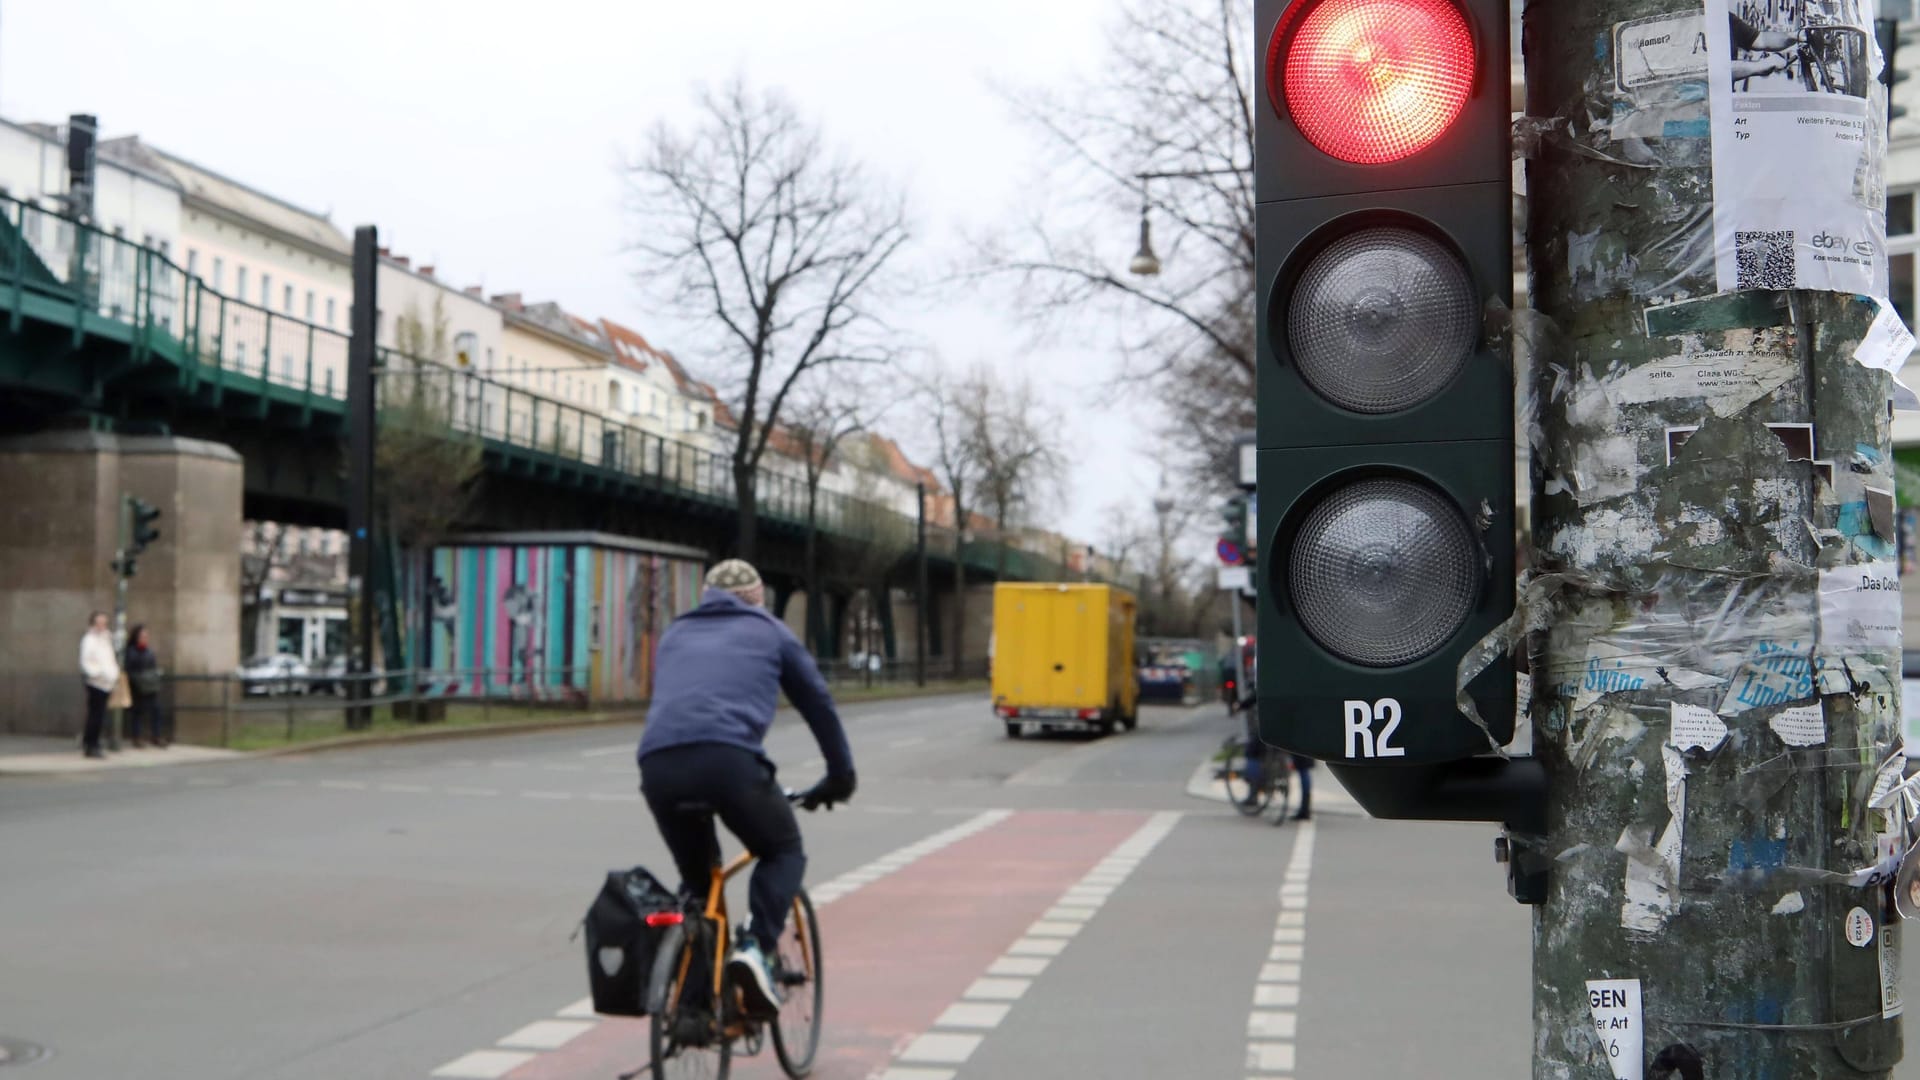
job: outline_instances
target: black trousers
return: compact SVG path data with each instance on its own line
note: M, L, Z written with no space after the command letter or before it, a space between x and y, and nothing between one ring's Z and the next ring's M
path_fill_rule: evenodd
M83 746L87 751L99 750L105 723L109 691L101 690L86 684L86 717L83 738Z
M133 692L132 697L133 702L128 714L129 738L136 739L143 738L157 742L163 738L159 694Z
M747 750L723 744L692 744L653 752L640 761L642 792L681 874L683 889L694 896L705 897L710 885L712 868L719 864L720 850L713 819L716 815L758 860L753 869L749 889L750 928L767 954L772 955L803 878L806 861L796 816L776 780L774 765ZM708 809L691 809L686 804L700 804Z

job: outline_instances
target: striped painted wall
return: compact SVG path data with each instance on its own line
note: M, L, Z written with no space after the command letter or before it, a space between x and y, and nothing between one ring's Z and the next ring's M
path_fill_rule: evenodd
M495 546L449 546L433 550L428 591L433 607L427 655L442 692L559 698L586 688L596 701L644 700L651 690L653 646L669 621L697 603L704 566L696 560L579 544L515 544Z

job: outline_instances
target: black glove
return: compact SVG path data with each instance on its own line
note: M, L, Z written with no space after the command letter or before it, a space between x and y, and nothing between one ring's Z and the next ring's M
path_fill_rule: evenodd
M810 811L824 805L830 810L834 803L848 801L857 789L855 775L850 772L843 775L830 774L818 782L801 797L801 806Z

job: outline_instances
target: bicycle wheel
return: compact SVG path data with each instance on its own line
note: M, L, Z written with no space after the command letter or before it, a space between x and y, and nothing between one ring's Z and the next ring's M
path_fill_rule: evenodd
M1272 781L1270 785L1272 792L1269 809L1272 815L1271 823L1278 826L1287 822L1290 807L1292 770L1290 761L1287 756L1278 752L1269 752L1267 765Z
M685 924L668 928L662 938L649 979L647 997L650 1026L651 1077L655 1080L724 1080L730 1073L731 1043L717 1034L711 1009L696 1006L695 988L683 985L686 973L706 970L691 953L711 947L706 933L688 934Z
M1229 800L1240 814L1251 817L1259 815L1267 805L1272 793L1267 784L1254 782L1253 777L1256 767L1243 750L1237 750L1230 756L1223 770L1223 776Z
M775 1050L783 1071L795 1080L799 1080L811 1071L817 1052L821 1028L824 992L820 929L810 897L803 890L796 895L792 911L778 944L778 969L784 999L777 1021L772 1025Z

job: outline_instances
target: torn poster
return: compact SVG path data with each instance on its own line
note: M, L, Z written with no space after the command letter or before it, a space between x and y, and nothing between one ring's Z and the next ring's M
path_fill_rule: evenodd
M1639 979L1607 979L1586 981L1590 1008L1601 1047L1607 1056L1612 1075L1617 1080L1644 1080L1644 1040L1641 986Z
M1878 310L1861 343L1854 352L1854 359L1863 365L1897 374L1915 348L1915 335L1903 322L1890 300L1880 297L1874 301Z
M1627 855L1621 925L1630 930L1656 933L1679 908L1678 891L1682 857L1688 769L1681 751L1669 744L1662 744L1661 751L1665 774L1666 799L1671 818L1652 847L1629 825L1615 847Z
M1724 0L1725 17L1711 15L1705 20L1712 141L1716 270L1720 289L1815 289L1881 296L1888 294L1882 133L1869 112L1881 59L1872 28L1873 0L1829 0L1818 4L1784 5L1771 17L1761 17L1747 0Z
M1769 721L1770 728L1784 742L1791 747L1804 747L1823 744L1826 740L1826 732L1823 705L1817 704L1796 706L1783 710Z
M1717 749L1728 736L1728 727L1712 710L1698 705L1673 702L1670 706L1671 726L1669 743L1679 750L1698 749L1709 751Z
M1821 571L1819 582L1820 604L1820 636L1823 647L1900 649L1902 642L1901 596L1897 561L1885 560L1836 567Z

